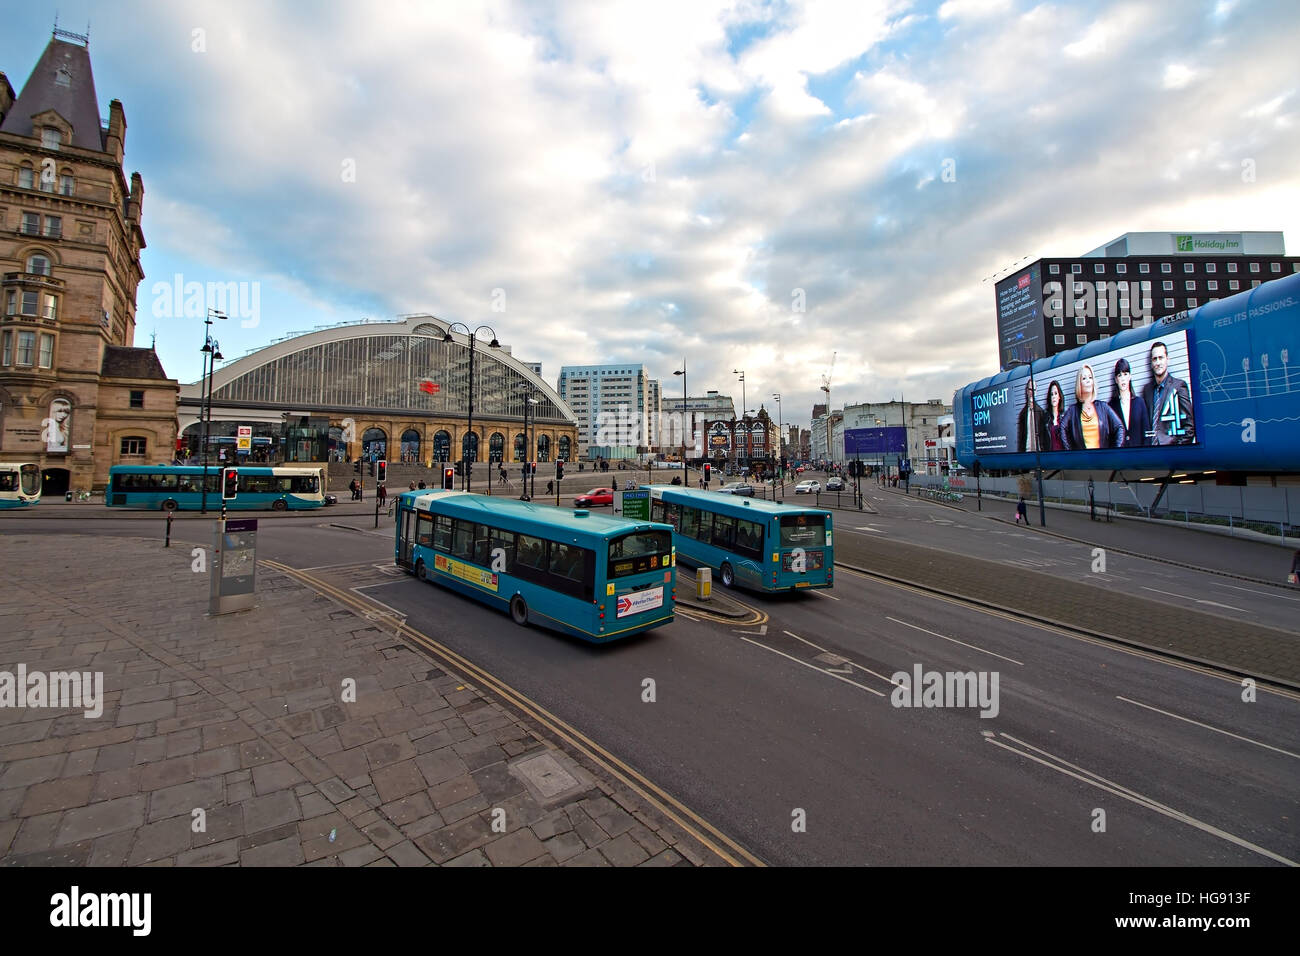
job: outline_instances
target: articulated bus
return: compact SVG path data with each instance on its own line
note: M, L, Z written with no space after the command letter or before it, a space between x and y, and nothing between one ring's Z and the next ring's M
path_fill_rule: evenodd
M237 497L226 503L227 510L293 510L319 508L324 504L321 468L250 467L209 465L207 469L207 507L221 509L221 477L224 470L232 467L238 470ZM111 467L105 502L109 507L173 510L198 510L202 507L204 467L200 466L148 466L118 465Z
M715 569L725 587L739 586L763 592L804 588L830 588L833 584L833 540L832 515L828 510L791 506L763 500L671 486L651 485L651 520L671 525L678 555L690 564Z
M671 527L588 512L584 509L562 510L534 503L454 491L406 491L397 498L395 563L423 581L431 581L509 613L518 625L534 623L593 642L606 642L670 623L675 617L675 563Z
M39 503L41 497L42 477L38 464L26 462L0 462L0 509L19 508L33 506Z

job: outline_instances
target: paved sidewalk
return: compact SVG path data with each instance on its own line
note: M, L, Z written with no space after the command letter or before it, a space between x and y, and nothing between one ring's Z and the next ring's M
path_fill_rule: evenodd
M724 861L600 767L558 749L535 728L365 619L281 574L258 569L259 606L252 612L207 618L208 576L192 572L189 548L162 549L156 541L84 536L0 536L0 555L9 564L42 570L39 579L0 595L0 672L98 671L104 675L103 716L87 718L81 709L0 707L0 865L291 865L616 866L723 865ZM355 703L340 698L348 680L355 681Z

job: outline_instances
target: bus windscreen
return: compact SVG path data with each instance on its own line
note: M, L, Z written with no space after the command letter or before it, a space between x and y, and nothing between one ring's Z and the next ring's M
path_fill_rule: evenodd
M819 546L825 544L824 520L823 516L815 514L802 514L791 516L781 516L780 521L780 548Z
M672 547L672 534L667 531L637 531L625 535L610 541L608 577L612 579L646 572L669 566Z

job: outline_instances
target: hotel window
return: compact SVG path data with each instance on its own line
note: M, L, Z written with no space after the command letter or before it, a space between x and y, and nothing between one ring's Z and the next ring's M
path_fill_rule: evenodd
M1127 315L1121 315L1119 321L1120 321L1120 325L1126 327L1131 326L1131 317Z
M17 304L17 295L16 290L9 290L7 296L6 315L12 315L16 314Z
M1164 308L1174 308L1174 299L1169 297L1163 298L1163 304Z
M121 456L135 455L142 456L146 454L146 439L142 437L126 437L121 440Z
M1082 266L1079 264L1073 264L1071 267L1072 274L1079 275L1082 271Z
M1145 298L1142 301L1142 307L1144 311L1149 311L1153 306L1153 300Z
M1186 307L1191 308L1197 307L1198 303L1197 298L1193 297L1188 297Z
M1053 318L1053 325L1056 327L1063 327L1064 320L1060 310L1060 303L1058 299L1054 303L1056 307L1055 310L1056 313Z
M1073 290L1075 294L1081 294L1083 291L1083 284L1079 282L1073 282Z
M29 235L39 235L40 229L40 214L23 212L22 216L21 233Z
M1127 268L1125 263L1117 263L1116 266L1116 272L1121 275L1126 274Z
M1123 312L1127 312L1130 308L1130 300L1126 298L1121 298L1119 302L1119 309Z
M75 181L73 176L64 173L60 178L60 194L66 196L70 196L74 195L75 189Z
M130 390L129 407L133 409L144 409L144 390Z
M32 167L24 165L19 168L18 173L18 184L19 188L30 189L34 187L34 171Z
M53 216L45 216L45 229L44 236L50 238L57 238L61 237L61 217Z
M1087 344L1088 339L1086 334L1076 334L1076 342L1079 344Z
M1234 291L1239 289L1239 281L1235 279L1229 281L1228 286L1230 290Z
M1164 291L1172 291L1173 287L1173 283L1172 280L1162 280L1162 287Z
M57 301L55 296L50 294L43 295L43 304L42 317L49 320L53 320L57 319Z
M20 331L17 334L17 348L16 365L21 366L33 366L36 341L34 332Z
M26 272L33 275L51 276L50 262L48 258L39 254L34 254L28 258Z
M1194 291L1196 287L1195 280L1185 280L1185 291Z
M1104 264L1096 264L1094 267L1094 274L1104 274Z
M6 330L3 334L3 355L1 365L8 366L11 362L11 341L12 333Z
M1260 280L1252 280L1251 288L1257 288L1261 284Z
M1110 338L1111 337L1110 333L1103 333L1100 335L1100 339L1105 340Z
M1258 262L1251 262L1250 265L1250 273L1260 273L1260 266Z
M1110 320L1108 316L1103 314L1099 318L1099 325L1102 327L1108 327Z
M1187 275L1194 272L1194 264L1189 262L1190 263L1184 263L1184 271Z
M54 336L49 334L42 334L40 338L39 368L51 368L53 363L54 341Z
M1237 263L1233 262L1229 262L1227 265L1227 271L1230 273L1235 273L1238 271L1237 267Z
M1275 262L1270 264L1270 268L1271 272L1280 274L1281 270L1281 263Z
M1167 262L1161 264L1161 273L1168 274L1172 272L1172 264Z
M1207 280L1207 290L1213 291L1217 291L1218 287L1217 280Z
M1216 263L1205 263L1205 271L1209 273L1213 273L1217 271Z
M1076 327L1086 327L1086 316L1076 314L1075 321Z
M1065 336L1062 334L1055 334L1054 337L1054 344L1061 345L1065 345Z
M34 291L24 291L22 294L22 315L37 315L38 301L38 293Z
M61 134L59 130L49 127L42 128L42 148L54 150L58 150L61 144Z
M1060 270L1059 264L1051 264L1049 267L1049 274L1054 275L1058 275Z
M1139 263L1139 272L1142 274L1148 274L1150 271L1150 263Z

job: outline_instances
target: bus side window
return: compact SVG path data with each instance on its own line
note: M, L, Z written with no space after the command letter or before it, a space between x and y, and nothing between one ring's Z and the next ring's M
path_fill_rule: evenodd
M713 517L712 544L719 547L730 548L733 542L736 521L733 517L715 514Z
M475 530L475 523L457 519L453 523L453 538L451 552L454 556L466 561L472 561Z
M515 566L515 534L497 529L492 529L490 533L489 550L487 565L493 570L501 570L508 572ZM497 563L497 557L501 558L502 564Z
M683 506L681 509L681 522L680 533L689 537L698 537L700 517L700 511L694 508Z
M537 538L520 534L517 540L517 561L520 566L530 569L541 570L544 558L544 550L542 541Z
M433 549L446 553L450 552L452 543L452 519L444 515L438 515L435 519L433 537Z

